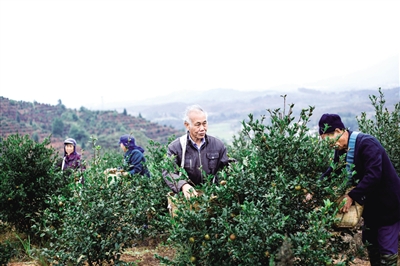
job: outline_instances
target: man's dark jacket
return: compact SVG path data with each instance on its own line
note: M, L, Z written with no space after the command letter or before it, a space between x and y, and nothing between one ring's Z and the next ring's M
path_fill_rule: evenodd
M368 225L379 226L390 225L400 220L400 179L384 148L376 138L367 134L359 133L357 137L354 152L354 168L356 175L352 177L355 180L360 180L356 187L348 193L351 198L359 203L364 205L363 218ZM340 157L344 152L336 150L334 161L338 162ZM349 131L349 136L353 132Z
M229 159L228 159L226 147L222 141L212 136L206 135L205 138L205 142L202 146L200 151L195 147L194 147L187 134L187 141L185 156L185 162L184 167L191 181L185 180L178 180L183 178L176 173L169 173L166 171L163 172L164 179L168 186L176 193L180 192L182 186L187 183L197 185L202 183L205 181L201 171L204 171L206 175L213 175L217 178L216 174L221 169L228 164ZM175 156L175 161L178 166L181 166L182 154L182 149L180 139L178 138L169 144L167 155L170 156Z

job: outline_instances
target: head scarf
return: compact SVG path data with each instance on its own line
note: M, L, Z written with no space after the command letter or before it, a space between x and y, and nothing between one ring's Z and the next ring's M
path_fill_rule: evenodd
M134 150L136 149L144 153L144 149L142 147L138 146L135 144L135 140L133 136L127 134L120 137L119 145L121 143L129 150Z
M331 114L325 113L327 114L323 114L319 121L319 134L321 135L325 133L329 133L333 132L337 128L341 129L345 129L345 127L341 120L340 116L336 114ZM328 126L325 131L325 125L327 125Z
M68 144L72 144L74 147L74 151L70 154L76 154L76 145L77 145L76 141L72 138L67 138L64 142L64 156L68 155L67 154L67 153L65 149L65 145Z

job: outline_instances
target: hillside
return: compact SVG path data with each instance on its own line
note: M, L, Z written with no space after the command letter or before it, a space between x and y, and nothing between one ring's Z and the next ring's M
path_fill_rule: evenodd
M119 151L118 140L121 135L131 133L135 138L138 145L146 146L149 139L165 144L172 135L180 135L183 131L175 129L172 127L151 122L141 117L137 117L127 114L126 112L120 113L116 111L92 111L82 107L78 110L74 109L68 109L60 102L56 105L43 104L35 102L31 102L15 101L4 97L0 97L0 136L4 138L11 134L18 133L22 135L28 134L37 141L41 141L46 137L51 136L51 145L57 150L61 152L63 149L63 142L65 138L71 137L77 140L78 144L78 152L82 149L91 152L90 141L92 137L97 139L96 145L100 145L104 151L105 149Z
M140 104L133 104L129 102L122 102L107 106L108 110L92 110L82 107L78 110L74 109L68 109L61 103L54 105L16 101L0 97L1 117L0 137L18 132L22 134L29 134L40 140L55 131L52 137L53 146L60 149L62 142L67 136L76 138L79 145L87 150L87 143L92 135L98 138L98 145L108 149L117 149L119 135L132 132L140 145L145 146L148 140L152 139L165 144L171 135L180 135L184 130L182 119L184 110L187 105L198 103L208 112L210 125L208 130L209 134L220 138L229 144L241 128L241 122L247 119L250 112L257 120L262 115L267 114L267 109L288 109L289 104L295 104L293 111L296 117L302 109L312 106L316 107L308 127L316 126L321 115L327 112L340 114L347 126L354 130L358 127L356 119L363 111L373 115L375 111L368 96L372 95L379 96L378 89L353 90L341 91L325 91L321 89L300 88L292 91L260 91L246 92L224 89L217 89L204 92L182 93L172 94L166 97L156 97ZM400 87L388 89L382 89L388 109L392 110L395 104L400 101ZM63 121L62 132L53 126L61 121ZM282 95L287 95L285 103Z

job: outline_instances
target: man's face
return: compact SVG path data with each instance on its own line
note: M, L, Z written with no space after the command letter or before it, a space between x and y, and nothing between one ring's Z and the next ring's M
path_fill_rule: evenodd
M344 137L346 131L340 130L341 129L336 129L336 130L330 133L326 133L321 135L321 138L329 142L329 146L337 150L341 150L347 148L347 140L345 136Z
M207 121L205 113L198 111L192 111L188 116L191 123L184 122L186 127L189 132L191 138L195 141L204 138L207 131Z
M65 146L65 150L68 155L71 155L69 154L73 153L74 149L74 146L71 144L66 144Z

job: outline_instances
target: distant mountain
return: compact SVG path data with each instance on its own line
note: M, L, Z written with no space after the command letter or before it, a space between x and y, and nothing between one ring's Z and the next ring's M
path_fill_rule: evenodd
M150 139L162 143L167 143L169 137L173 135L181 135L184 131L173 128L169 126L162 126L141 117L132 116L125 111L120 113L116 111L92 111L82 107L78 110L67 109L61 102L57 105L52 105L11 100L0 96L0 137L4 138L11 134L29 135L35 140L40 141L51 135L51 145L62 153L63 149L63 142L67 137L71 137L77 140L79 147L90 151L91 147L89 142L91 137L97 138L96 145L101 146L105 150L110 150L119 151L118 138L123 134L132 134L135 138L138 145L146 146Z
M378 88L374 89L340 91L336 92L327 92L320 90L309 88L299 88L295 91L285 92L245 92L222 89L217 89L204 92L196 95L176 93L162 99L138 105L126 105L126 110L130 113L136 115L140 115L153 122L183 130L183 112L188 105L198 103L208 112L210 121L209 131L212 132L213 128L217 128L219 136L229 142L232 140L232 135L239 131L241 127L241 121L246 120L251 112L256 119L261 116L267 114L267 109L273 110L278 108L287 113L289 104L294 104L293 110L295 115L299 114L301 110L311 106L315 107L314 114L310 123L310 127L317 124L320 116L324 113L328 112L341 114L349 127L353 129L357 128L356 116L360 116L361 112L374 113L369 96L374 95L379 96ZM385 97L387 107L393 109L394 105L400 101L399 93L400 87L388 89L381 89ZM223 129L220 125L224 125Z

